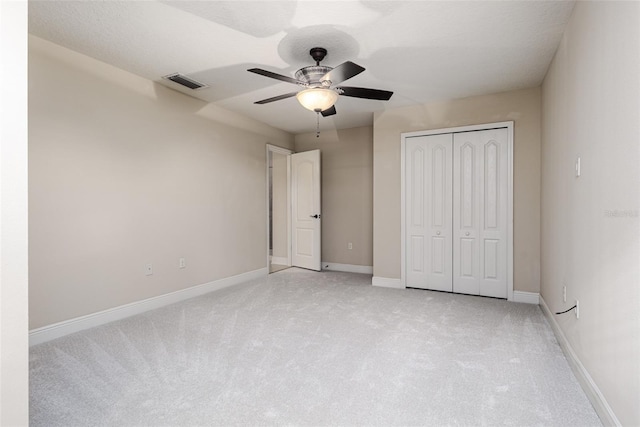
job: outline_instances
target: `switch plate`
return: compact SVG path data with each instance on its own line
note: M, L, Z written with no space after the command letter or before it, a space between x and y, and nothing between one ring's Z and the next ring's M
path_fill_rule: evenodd
M179 268L182 269L186 267L186 263L185 258L180 258L179 261Z
M352 250L353 249L353 245L352 242L349 242L348 245L348 250Z
M153 268L151 263L145 265L145 275L148 276L152 275L153 273Z
M581 158L579 155L576 160L575 167L575 175L576 177L580 177L581 175Z
M564 285L563 288L563 302L565 302L566 304L567 298L567 292L566 285Z

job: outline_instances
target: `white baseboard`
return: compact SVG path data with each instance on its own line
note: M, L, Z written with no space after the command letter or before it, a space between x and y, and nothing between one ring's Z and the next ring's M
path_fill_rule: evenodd
M331 262L326 262L322 261L322 270L335 271L356 273L369 274L373 274L373 266L368 266L356 265L335 263Z
M526 292L522 291L513 291L513 302L525 303L539 305L540 297L539 293ZM406 287L401 284L401 279L378 277L374 276L372 279L372 285L374 286L394 288L405 289Z
M561 347L570 366L582 388L604 425L621 426L620 422L598 387L582 363L573 349L543 298L540 295L540 306L552 329L560 346Z
M540 303L540 297L539 293L527 292L521 291L517 291L513 290L513 297L512 301L515 302L532 304L539 305Z
M206 283L170 293L131 303L83 316L35 329L29 332L29 345L31 346L55 339L76 332L142 313L221 289L268 275L267 267L256 270Z
M283 265L289 265L289 262L287 258L285 257L276 257L272 256L271 258L271 262L272 264Z
M405 286L402 285L401 279L380 277L374 276L372 279L372 286L385 287L390 288L405 289Z

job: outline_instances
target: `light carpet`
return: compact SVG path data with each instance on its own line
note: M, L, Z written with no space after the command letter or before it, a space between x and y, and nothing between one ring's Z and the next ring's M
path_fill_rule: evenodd
M581 426L602 425L573 375L539 307L485 298L417 290L401 290L372 287L370 275L289 269L276 274L32 347L30 357L30 426L177 426L282 425L442 425Z

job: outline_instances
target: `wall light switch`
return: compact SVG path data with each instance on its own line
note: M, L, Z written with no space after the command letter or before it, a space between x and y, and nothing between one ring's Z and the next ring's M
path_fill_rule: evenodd
M348 245L348 250L352 250L353 249L353 245L352 242L349 242Z
M180 258L179 261L179 268L182 269L186 267L186 265L185 258Z
M152 263L151 265L150 263L145 265L145 275L148 276L153 274L153 272Z
M581 175L581 159L579 155L576 160L575 167L575 175L576 177L580 177Z

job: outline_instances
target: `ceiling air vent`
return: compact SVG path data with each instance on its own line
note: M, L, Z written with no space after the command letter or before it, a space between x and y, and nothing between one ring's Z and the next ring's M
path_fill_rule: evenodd
M172 74L162 77L165 79L167 79L193 90L209 87L206 84L199 82L184 75L179 73L174 73L176 74Z

